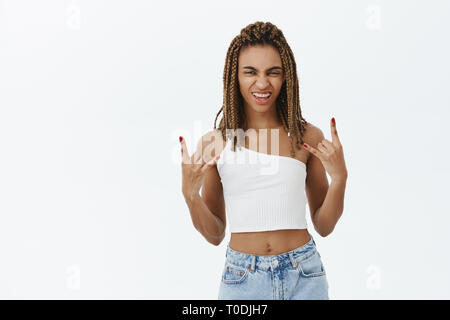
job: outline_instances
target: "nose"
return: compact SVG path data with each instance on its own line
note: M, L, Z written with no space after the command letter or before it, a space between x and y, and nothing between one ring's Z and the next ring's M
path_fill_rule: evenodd
M255 86L257 89L262 91L263 90L267 88L269 84L269 81L264 77L258 77L256 81L256 85Z

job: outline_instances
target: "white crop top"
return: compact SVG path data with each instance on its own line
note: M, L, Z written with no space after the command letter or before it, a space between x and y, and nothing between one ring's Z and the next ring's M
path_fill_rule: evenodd
M226 215L230 232L253 232L286 229L307 229L306 214L306 203L307 199L305 194L306 164L299 160L290 157L263 153L248 149L243 146L235 148L235 153L231 149L231 139L227 139L226 146L222 151L217 162L217 168L222 182L224 195Z

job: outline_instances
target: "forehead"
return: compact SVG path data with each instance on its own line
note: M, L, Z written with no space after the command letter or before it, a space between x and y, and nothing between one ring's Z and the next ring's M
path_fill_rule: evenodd
M281 58L279 53L277 49L270 45L258 45L241 49L239 54L238 61L238 65L241 67L249 65L257 68L258 69L263 68L261 69L269 68L276 65L282 66Z

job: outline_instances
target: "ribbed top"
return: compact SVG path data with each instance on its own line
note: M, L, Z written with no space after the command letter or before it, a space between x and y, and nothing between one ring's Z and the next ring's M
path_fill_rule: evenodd
M285 156L274 155L257 152L243 147L236 147L235 153L231 149L231 140L228 141L217 163L217 167L223 186L226 214L230 232L251 232L286 229L307 229L306 214L306 196L305 192L306 164L299 160Z

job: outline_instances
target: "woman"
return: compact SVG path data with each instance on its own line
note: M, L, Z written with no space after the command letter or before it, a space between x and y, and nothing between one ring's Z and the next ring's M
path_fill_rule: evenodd
M233 40L228 50L224 72L224 103L216 117L213 130L204 135L199 142L195 154L189 156L185 140L180 136L182 159L182 191L189 209L194 226L211 244L219 245L224 238L228 219L231 235L226 251L226 257L219 292L219 299L329 299L326 273L314 240L307 229L305 215L307 198L315 231L324 237L331 233L342 213L347 174L342 147L337 134L334 118L330 122L332 141L326 140L321 130L308 122L302 117L299 101L296 65L293 54L281 30L271 23L256 22L247 26ZM259 161L245 162L251 158L263 159L270 168L264 167ZM217 129L216 120L222 110L224 114ZM326 173L330 174L331 182L329 186Z

